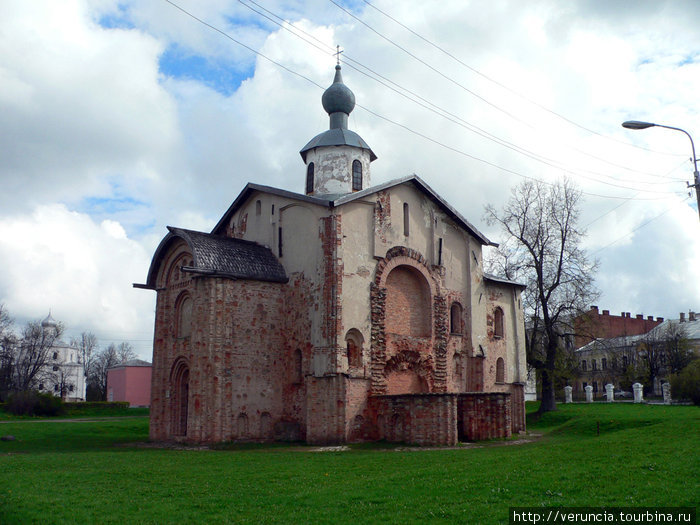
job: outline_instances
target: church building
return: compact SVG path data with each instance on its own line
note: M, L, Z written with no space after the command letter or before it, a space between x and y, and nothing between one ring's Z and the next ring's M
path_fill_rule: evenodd
M524 384L527 378L521 285L483 273L482 247L494 244L415 174L372 187L369 167L377 156L358 134L348 129L348 117L355 105L354 93L343 83L339 64L332 84L322 95L323 108L330 116L330 128L312 139L300 152L306 170L299 174L301 193L248 183L210 233L171 227L155 252L145 284L134 285L157 292L152 373L150 437L154 440L176 440L192 442L300 440L316 444L382 440L429 445L452 445L461 440L502 438L525 429Z

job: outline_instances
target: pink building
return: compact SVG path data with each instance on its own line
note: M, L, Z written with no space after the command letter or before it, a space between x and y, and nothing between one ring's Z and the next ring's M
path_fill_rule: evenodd
M120 364L113 367L108 370L107 381L107 401L128 401L131 406L139 406L146 407L150 406L151 388L151 363L139 359L135 359Z

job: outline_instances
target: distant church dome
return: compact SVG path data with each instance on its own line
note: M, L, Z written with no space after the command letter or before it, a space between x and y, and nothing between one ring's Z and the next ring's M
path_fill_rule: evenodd
M57 323L52 317L50 311L48 315L41 323L42 328L57 328L58 324Z
M335 65L336 70L333 84L324 91L322 98L322 104L325 111L330 115L339 112L349 115L355 107L355 97L353 93L343 82L340 65Z

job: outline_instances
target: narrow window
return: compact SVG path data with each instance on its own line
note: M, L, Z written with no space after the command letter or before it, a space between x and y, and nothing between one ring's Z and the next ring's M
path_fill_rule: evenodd
M450 333L455 334L462 334L462 308L460 304L455 302L452 305L450 309Z
M283 256L283 248L282 231L282 227L278 227L278 256L281 257Z
M275 206L273 203L271 206L271 215L274 215L275 211Z
M496 383L504 383L505 381L505 374L504 359L499 357L497 360L496 369Z
M314 163L312 162L307 165L306 186L306 193L308 194L314 192Z
M581 363L581 369L582 371L586 371L587 369L587 364L586 360L582 360Z
M409 236L409 207L408 203L404 203L403 206L403 218L404 234L405 236Z
M58 359L58 354L59 353L55 352L53 354L53 359L56 360Z
M293 371L294 375L293 380L294 383L302 383L303 378L302 369L302 354L300 349L294 350L294 362L293 367L294 365Z
M504 317L503 310L499 307L497 307L494 312L494 338L504 338Z
M626 368L627 368L628 364L628 358L625 354L622 358L623 367Z
M602 358L601 365L601 367L603 370L607 369L607 362L606 358Z
M256 202L256 216L260 216L261 214L261 202L262 201L258 200Z
M591 366L593 371L597 370L597 364L595 359L592 359L591 362Z
M354 160L352 166L352 191L358 191L362 189L362 166L360 160Z
M593 387L593 392L597 393L598 391L598 386L597 381L594 381L592 385Z
M442 264L443 241L443 238L439 238L438 243L438 266L441 266Z

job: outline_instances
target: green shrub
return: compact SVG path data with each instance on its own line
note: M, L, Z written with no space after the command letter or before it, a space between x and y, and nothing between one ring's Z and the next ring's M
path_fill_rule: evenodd
M700 405L700 359L695 359L679 373L670 376L671 390L672 397L676 399L691 399L695 405Z
M6 405L6 410L12 414L17 415L56 416L65 413L65 409L64 404L61 398L56 397L49 393L42 393L34 391L15 392L10 396Z

